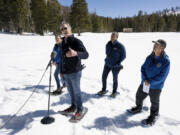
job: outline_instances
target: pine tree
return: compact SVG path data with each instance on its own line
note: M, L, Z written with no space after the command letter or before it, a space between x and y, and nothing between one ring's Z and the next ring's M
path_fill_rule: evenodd
M177 16L177 31L180 32L180 14L178 15Z
M99 17L100 23L101 21L100 28L100 32L105 32L104 27L104 23L103 22L104 18L103 17Z
M119 29L120 27L119 31L123 31L123 28L127 28L126 24L127 25L126 19L125 21L125 17L124 19L123 17L119 23Z
M113 31L117 31L117 32L121 31L121 25L120 24L121 18L115 18L113 24L113 28L114 26Z
M33 18L32 20L31 10L30 6L31 0L26 0L27 2L27 17L25 21L25 31L28 32L33 32L34 31Z
M86 0L73 0L73 3L71 7L70 19L70 23L72 27L72 29L74 32L78 32L78 33L82 32L91 31L92 26L91 24L90 17L88 12L88 8L87 5Z
M150 32L150 24L148 18L149 20L147 13L145 13L143 17L143 32Z
M136 18L138 17L134 16L132 19L132 27L134 32L137 32L137 23Z
M11 5L11 1L9 0L0 0L0 30L2 30L6 32L9 32L13 30L12 21L11 17L13 12L12 9Z
M114 30L113 23L113 19L109 17L102 17L103 31L104 32L112 32Z
M44 0L31 0L31 3L32 17L35 28L35 32L41 35L44 35L44 32L47 31L47 20L48 22L47 8L46 1Z
M176 19L176 15L171 15L167 17L167 21L166 26L167 31L175 32L177 27Z
M61 6L61 11L62 17L63 19L61 20L68 22L69 22L69 18L71 10L71 8L66 6Z
M48 22L48 30L52 32L54 32L54 34L59 34L60 32L60 25L62 20L61 11L61 7L57 0L50 0L47 2Z
M157 31L156 28L156 15L155 14L151 14L149 17L150 26L151 32L153 32Z
M92 28L92 32L100 32L101 31L101 27L102 23L100 19L97 15L96 12L91 15Z
M159 16L158 20L157 24L158 22L157 26L158 24L158 30L156 31L163 32L165 30L165 26L166 26L164 18L161 16Z
M12 17L12 18L15 29L16 32L21 34L25 29L26 25L25 27L25 23L28 19L28 15L27 17L28 11L28 4L27 0L14 0L11 4L13 11L12 15L11 13Z
M143 24L144 26L143 17L143 11L140 10L138 13L137 20L137 27L136 28L137 32L143 32Z
M2 0L0 0L0 31L2 31L3 27L3 15L4 7L3 9L4 5L4 4Z
M3 17L4 13L4 4L3 0L0 0L0 31L2 31L3 27L3 23L4 15Z

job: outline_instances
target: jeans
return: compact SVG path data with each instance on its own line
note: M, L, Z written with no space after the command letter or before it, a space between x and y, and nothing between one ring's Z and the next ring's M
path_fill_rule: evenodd
M58 88L62 87L60 85L60 64L57 64L54 74L54 77L56 82L57 88ZM64 83L64 79L62 77L61 81L63 85Z
M77 108L78 110L82 111L83 108L82 105L81 95L80 82L82 72L80 71L75 73L69 74L64 74L64 78L66 83L67 88L71 98L71 104Z
M112 68L107 67L109 66L104 66L104 68L102 76L102 81L103 87L102 85L102 90L106 90L107 78L110 71L112 70L113 78L113 92L117 92L118 84L118 75L120 70L119 70L115 68L114 69Z
M159 115L159 105L160 99L161 89L150 89L149 94L148 94L144 92L143 91L143 87L144 86L140 85L136 94L136 105L142 108L143 102L143 101L148 95L150 96L151 106L150 114L151 116L155 116Z

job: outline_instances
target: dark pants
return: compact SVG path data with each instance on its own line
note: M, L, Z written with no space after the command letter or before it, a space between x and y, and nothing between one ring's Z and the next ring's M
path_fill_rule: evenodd
M148 95L150 96L151 106L150 115L153 116L157 116L159 113L159 105L160 99L161 89L150 89L149 94L148 94L144 92L143 91L143 87L144 86L140 85L136 94L136 105L142 108L143 102L143 101Z
M64 78L66 83L67 88L71 98L71 105L76 106L77 109L81 111L83 109L81 97L81 93L80 84L81 74L82 74L80 70L79 72L70 74L64 74Z
M118 83L118 75L120 70L116 68L110 68L106 66L104 66L104 68L102 76L102 83L103 85L102 90L106 90L107 78L110 71L112 71L113 77L113 92L116 92L117 91Z

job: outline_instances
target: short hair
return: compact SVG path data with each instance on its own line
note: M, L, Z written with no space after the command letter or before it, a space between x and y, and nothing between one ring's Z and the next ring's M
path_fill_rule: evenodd
M119 36L119 33L117 32L112 32L112 35L116 35L118 39Z
M72 28L71 27L70 24L67 22L63 21L60 26L61 29L65 23L68 27Z

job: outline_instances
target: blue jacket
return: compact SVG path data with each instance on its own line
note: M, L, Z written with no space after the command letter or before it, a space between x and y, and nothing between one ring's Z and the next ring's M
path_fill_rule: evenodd
M54 51L56 52L56 56L53 60L54 63L55 61L57 65L58 64L60 63L60 56L61 52L60 51L61 47L61 43L59 44L55 44L53 50Z
M113 42L113 44L110 40L107 44L106 47L106 52L105 65L111 68L116 68L121 69L122 67L121 63L126 57L126 52L125 48L121 43L116 40L116 41Z
M164 85L164 83L168 75L170 67L170 62L169 58L166 54L165 52L160 56L158 57L153 54L155 53L153 53L147 57L144 64L142 65L141 70L142 79L141 84L143 84L146 79L150 84L150 88L153 89L162 89Z

